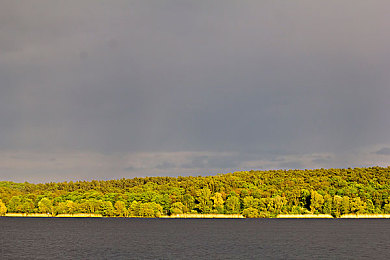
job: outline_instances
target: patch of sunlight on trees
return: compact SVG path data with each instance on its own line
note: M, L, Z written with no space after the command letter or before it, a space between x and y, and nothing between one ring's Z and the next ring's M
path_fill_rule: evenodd
M152 218L173 215L193 216L207 214L217 216L221 214L230 215L242 215L248 218L262 218L275 217L279 215L316 215L323 214L338 217L348 214L361 215L390 214L390 168L372 167L371 168L296 170L248 171L201 177L154 177L100 181L87 181L37 184L5 182L0 182L0 216L11 214L20 214L24 215L43 214L50 216L65 215L73 216L77 214L95 214L107 217L141 217Z

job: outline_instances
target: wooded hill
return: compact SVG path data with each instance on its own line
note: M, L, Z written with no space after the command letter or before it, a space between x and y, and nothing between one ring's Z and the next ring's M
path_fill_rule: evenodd
M246 217L274 217L279 214L331 214L336 217L347 213L365 214L377 214L390 213L390 168L370 167L372 168L293 170L246 171L203 177L153 177L99 181L85 181L37 184L26 183L0 182L0 215L7 213L46 213L54 215L61 214L88 213L102 214L104 216L118 216L157 217L164 215L187 213L197 213L242 214Z

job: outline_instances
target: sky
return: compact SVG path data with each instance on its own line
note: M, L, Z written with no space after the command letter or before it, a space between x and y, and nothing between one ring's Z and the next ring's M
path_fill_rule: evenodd
M390 4L389 0L267 1L208 1L204 0L119 1L72 0L56 1L26 1L4 0L0 9L0 180L22 182L39 182L112 179L151 176L187 176L212 175L243 170L294 169L388 166L390 161L390 21Z

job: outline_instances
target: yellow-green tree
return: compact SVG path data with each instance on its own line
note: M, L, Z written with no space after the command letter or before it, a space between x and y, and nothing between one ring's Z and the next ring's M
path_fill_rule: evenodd
M336 195L333 197L332 210L332 214L334 217L338 217L340 216L342 212L342 208L343 198L340 196Z
M342 201L341 208L342 214L346 214L350 213L350 198L348 196L344 196L342 197Z
M0 216L5 216L6 212L7 212L7 208L5 204L3 203L1 199L0 200Z
M52 201L47 198L43 198L39 201L38 206L39 212L47 214L52 214L53 216L53 208Z
M170 213L175 215L178 214L182 214L183 212L184 207L186 207L182 204L184 203L178 202L176 202L172 204L170 209Z
M22 205L21 210L22 213L27 213L25 214L31 213L33 212L35 207L34 208L34 204L32 200L30 199L24 199L24 201Z
M67 200L65 203L65 208L67 213L70 214L74 214L77 208L77 204L74 202L70 200Z
M217 192L210 198L214 201L213 206L213 207L217 213L224 213L224 201L221 193Z
M111 202L112 201L104 201L101 207L101 212L103 216L107 216L110 217L114 216L114 212L115 212L114 208Z
M285 197L282 197L278 195L278 196L275 197L270 199L268 204L267 207L268 211L273 215L275 216L281 213L283 207L286 203L286 201Z
M247 218L256 218L260 217L259 210L255 208L251 207L244 209L242 213L243 216Z
M258 203L259 205L258 199L253 198L253 196L246 196L243 200L243 207L244 209L251 208L258 208Z
M140 208L140 207L142 203L138 201L134 200L130 205L129 208L129 212L131 216L139 216Z
M128 211L127 210L124 202L122 201L117 201L114 206L115 208L116 213L119 217L123 217L128 215Z
M351 212L356 214L360 214L365 213L366 207L366 203L362 201L360 197L356 197L355 199L354 197L350 203Z
M52 207L54 208L54 214L73 214L76 212L77 208L77 203L74 202L70 200L68 200L64 202L59 202L56 206ZM82 204L81 206L80 204L80 212L87 212L87 210L85 207L86 204Z
M312 213L322 213L322 207L324 203L324 199L322 195L317 192L313 190L311 191L310 204L310 208Z

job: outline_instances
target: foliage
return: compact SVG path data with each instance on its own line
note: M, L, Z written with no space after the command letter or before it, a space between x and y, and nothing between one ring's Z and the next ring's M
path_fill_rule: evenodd
M6 206L2 201L0 198L0 216L4 216L6 214L7 210Z
M26 183L0 182L0 216L7 212L14 213L45 213L53 215L59 214L96 213L106 216L130 217L158 217L162 215L189 213L197 213L242 214L247 217L273 217L279 214L331 214L336 217L350 213L356 214L371 213L390 213L390 168L373 167L369 168L297 170L246 171L203 177L152 177L103 181L86 181L36 184Z

